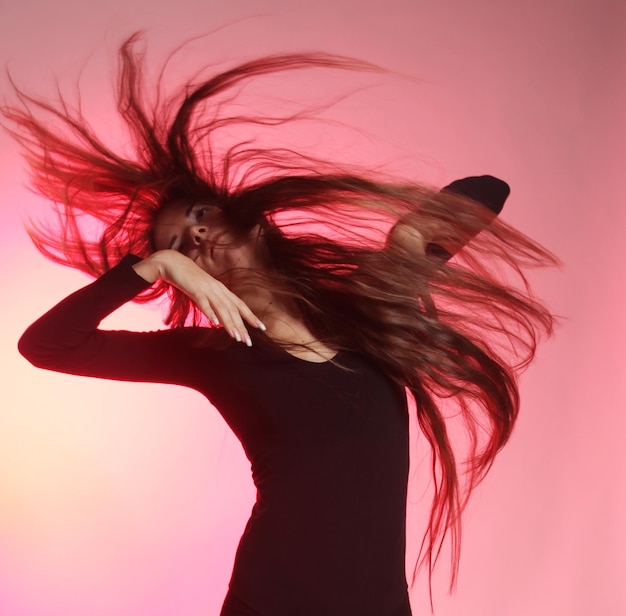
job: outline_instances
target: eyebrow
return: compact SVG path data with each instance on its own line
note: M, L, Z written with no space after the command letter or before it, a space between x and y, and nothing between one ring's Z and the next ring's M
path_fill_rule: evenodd
M193 209L196 205L196 203L192 203L186 210L184 215L188 218L191 213ZM168 246L168 249L171 249L173 246L178 237L177 235L174 235L171 239Z

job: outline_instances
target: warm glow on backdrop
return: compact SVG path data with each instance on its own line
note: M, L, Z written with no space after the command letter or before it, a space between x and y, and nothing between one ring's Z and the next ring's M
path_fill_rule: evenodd
M511 3L504 1L344 0L231 2L112 0L108 2L27 0L0 4L0 59L24 90L53 97L55 76L70 99L80 72L85 111L99 131L124 148L111 96L116 47L131 32L145 28L148 55L156 69L166 53L188 38L216 31L180 52L168 72L171 85L209 63L231 63L274 52L321 50L363 58L415 79L389 76L309 73L266 80L255 95L265 106L337 101L326 116L337 123L293 129L290 143L341 161L373 166L439 186L461 176L489 173L506 179L513 189L503 217L559 255L566 268L532 275L538 293L564 320L555 340L541 347L537 361L522 379L522 413L516 431L467 511L458 591L448 597L445 562L434 581L436 616L611 616L626 613L626 489L626 428L625 219L623 180L626 157L626 4L617 1L557 0ZM255 497L248 462L217 412L198 393L180 388L85 379L37 370L19 356L15 345L24 328L54 303L89 280L83 275L50 263L36 252L22 226L25 218L44 214L47 204L24 188L28 178L14 143L0 133L1 361L4 399L0 414L0 615L7 616L217 616L228 583L234 552ZM107 328L146 330L162 327L160 307L126 306L104 323ZM430 612L425 577L416 583L412 598L415 616ZM417 453L411 507L420 512L420 473L429 473ZM412 557L422 537L413 534L408 551ZM0 95L12 95L6 79L2 78Z

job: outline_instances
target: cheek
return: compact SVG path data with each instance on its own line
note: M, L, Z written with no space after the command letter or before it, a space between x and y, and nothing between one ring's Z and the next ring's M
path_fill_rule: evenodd
M167 248L167 244L163 236L163 233L155 230L152 234L152 245L156 251L165 249Z
M168 249L171 238L175 233L175 230L172 225L168 225L158 222L153 227L151 233L153 247L154 245L155 250L159 250Z

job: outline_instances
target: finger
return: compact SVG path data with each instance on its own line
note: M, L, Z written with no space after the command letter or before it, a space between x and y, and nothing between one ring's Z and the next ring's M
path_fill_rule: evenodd
M233 324L227 327L226 328L229 333L237 342L241 342L246 344L247 346L251 346L252 342L248 332L245 327L241 324L236 324L233 319Z
M252 311L244 301L225 287L219 290L222 291L224 296L224 309L227 316L224 317L226 321L225 323L232 331L232 336L239 341L245 342L250 347L252 343L244 320L254 327L265 331L266 327L262 322Z
M240 314L239 309L233 298L224 298L224 300L215 298L213 302L214 309L218 315L223 326L229 335L238 342L242 342L251 347L252 342L248 332L244 324Z
M248 306L246 303L241 300L238 305L240 315L248 324L263 331L267 329L265 325Z
M251 326L261 330L262 331L267 331L267 328L261 320L249 307L245 302L236 296L234 296L235 306L237 310L237 314L233 316L236 324L243 336L248 346L251 346L252 342L246 327L246 323Z
M244 318L251 325L260 329L265 330L265 325L254 314L243 300L233 293L221 283L211 285L210 291L203 298L205 305L203 311L215 324L221 323L232 338L238 342L243 342L248 346L252 346L252 341L245 325Z
M248 346L252 346L252 340L236 305L233 305L230 313L231 327L235 335L235 339L239 342L243 342Z
M208 319L210 323L214 326L218 326L221 324L219 318L208 300L201 298L197 298L199 299L194 300L196 304L201 311Z

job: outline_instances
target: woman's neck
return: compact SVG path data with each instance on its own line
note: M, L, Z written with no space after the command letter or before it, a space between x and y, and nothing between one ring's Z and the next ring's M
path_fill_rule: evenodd
M308 327L295 305L278 292L271 289L269 284L249 284L233 285L232 291L240 297L253 312L266 326L266 335L275 342L293 347L288 351L299 358L313 362L321 362L329 360L336 354L336 350L327 346L317 339Z

